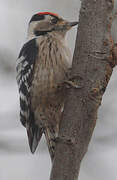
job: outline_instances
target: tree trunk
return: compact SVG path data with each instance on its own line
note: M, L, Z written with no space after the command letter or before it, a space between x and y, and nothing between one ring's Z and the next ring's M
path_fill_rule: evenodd
M82 0L80 13L79 24L74 55L73 60L73 64L71 76L71 80L78 84L82 88L76 89L72 87L66 91L66 100L65 107L62 118L60 126L60 130L59 137L56 143L56 148L55 157L53 163L50 180L77 180L79 172L81 161L85 154L95 126L97 117L97 111L101 102L102 96L104 93L113 70L114 65L117 54L113 55L113 42L111 36L112 11L114 2L111 0ZM117 47L116 46L115 51L116 51Z

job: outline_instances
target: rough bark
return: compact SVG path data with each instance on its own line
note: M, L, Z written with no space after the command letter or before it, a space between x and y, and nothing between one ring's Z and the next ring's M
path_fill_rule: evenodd
M111 0L82 0L80 13L79 24L73 61L72 74L71 79L77 83L83 88L79 89L72 88L68 89L66 93L66 101L61 123L59 137L57 142L56 147L55 157L53 163L50 180L77 180L79 172L81 161L85 154L87 150L96 122L98 109L101 103L102 97L104 93L113 70L113 68L117 63L117 45L113 46L113 42L111 36L112 11L114 2Z

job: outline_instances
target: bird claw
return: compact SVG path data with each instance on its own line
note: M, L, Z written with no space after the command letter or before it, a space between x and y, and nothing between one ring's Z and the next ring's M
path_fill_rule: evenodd
M68 88L72 87L78 89L82 88L82 86L79 86L77 83L70 80L66 80L65 82L64 80L64 84L68 85L66 87Z

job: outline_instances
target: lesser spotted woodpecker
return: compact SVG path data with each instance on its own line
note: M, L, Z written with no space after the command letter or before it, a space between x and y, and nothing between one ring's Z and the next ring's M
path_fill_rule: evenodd
M54 156L55 143L55 139L58 135L61 116L64 107L65 95L65 89L59 86L63 82L66 77L68 71L71 66L71 55L69 49L66 44L65 38L66 32L74 26L78 24L78 22L69 22L58 15L54 13L47 12L38 13L33 15L29 23L27 42L26 42L21 50L18 58L16 67L17 73L17 77L16 77L19 89L20 101L20 119L22 123L26 128L30 147L32 153L34 153L41 137L44 132L47 142L49 150L52 160Z

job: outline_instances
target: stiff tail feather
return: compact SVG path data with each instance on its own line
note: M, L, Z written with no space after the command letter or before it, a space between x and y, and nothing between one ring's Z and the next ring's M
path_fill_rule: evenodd
M26 126L28 138L28 140L31 152L34 153L42 136L43 132L43 130L36 125L35 124L31 125L32 126L28 125Z
M55 151L55 144L56 146L55 141L55 137L54 133L51 132L49 128L46 128L44 132L45 134L46 139L49 151L51 159L53 162Z

